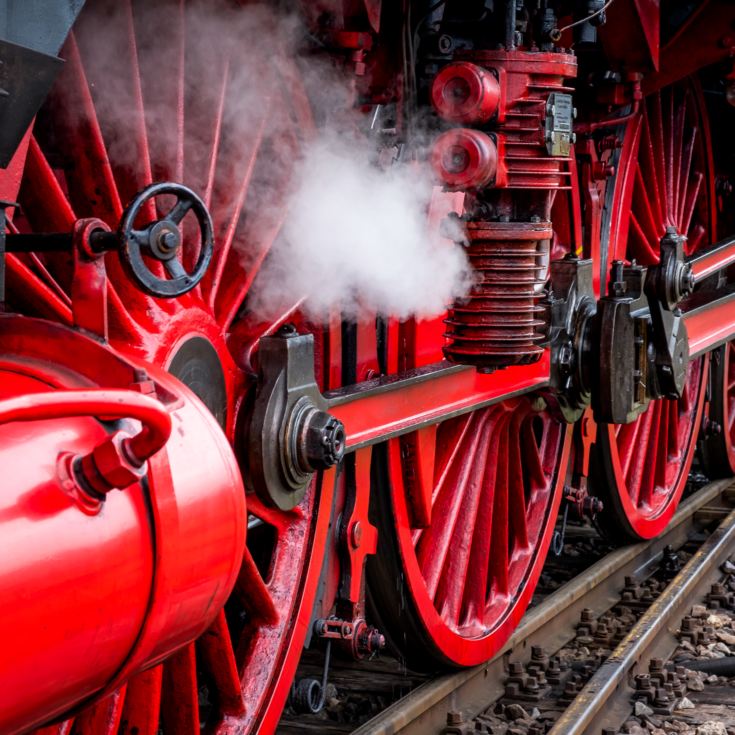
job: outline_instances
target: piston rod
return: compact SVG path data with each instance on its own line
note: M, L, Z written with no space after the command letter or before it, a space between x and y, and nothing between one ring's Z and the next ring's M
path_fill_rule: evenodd
M721 271L735 263L735 236L731 236L723 240L687 259L688 264L689 264L695 285L699 284L707 278Z

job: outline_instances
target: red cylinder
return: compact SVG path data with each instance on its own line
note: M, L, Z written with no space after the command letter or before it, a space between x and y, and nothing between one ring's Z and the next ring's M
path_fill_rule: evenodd
M434 79L431 92L432 104L439 115L449 121L467 124L479 124L487 122L497 113L500 101L500 84L492 72L470 62L457 62L446 65Z
M490 136L480 131L463 128L456 128L445 132L435 142L432 154L432 164L437 175L448 187L455 189L465 189L480 188L493 182L496 176L498 164L498 151L495 143Z
M34 319L0 317L0 471L4 480L0 497L0 596L0 634L4 642L0 665L0 733L18 733L67 712L74 705L113 688L134 672L156 663L206 630L234 587L244 551L246 520L244 491L236 461L219 425L195 396L171 376L146 365L148 375L106 347L67 328ZM87 416L3 422L3 401L23 396L32 404L34 395L99 387L116 388L115 395L124 398L121 388L143 393L159 402L171 416L172 430L166 445L143 464L145 478L98 496L80 480L71 488L64 457L89 455L118 431L142 438L141 424L128 419L124 399L114 421ZM80 492L97 501L84 507L77 496Z

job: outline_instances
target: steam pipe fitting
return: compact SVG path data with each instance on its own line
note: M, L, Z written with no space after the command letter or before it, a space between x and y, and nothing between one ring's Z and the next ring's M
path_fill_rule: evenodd
M62 487L75 499L82 510L87 513L97 512L106 493L114 489L123 489L142 479L146 473L145 461L165 446L172 429L171 416L162 404L153 398L130 390L115 390L94 389L90 390L68 390L22 396L0 402L0 424L16 421L31 421L88 416L111 418L130 417L142 422L143 427L139 433L132 435L123 431L116 432L87 455L77 457L71 453L62 453L57 463L57 470Z

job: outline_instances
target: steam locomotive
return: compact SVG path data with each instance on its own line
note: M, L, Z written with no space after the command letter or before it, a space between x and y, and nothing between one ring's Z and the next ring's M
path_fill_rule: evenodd
M0 466L3 478L0 496L0 733L273 733L289 693L306 709L319 708L319 682L292 680L304 646L364 660L388 646L417 670L484 662L502 647L529 604L560 516L590 517L614 543L654 537L668 524L684 491L694 458L711 478L735 473L735 259L732 126L735 119L735 5L723 0L170 0L4 0L0 1ZM325 127L341 129L373 150L376 168L432 165L436 182L426 221L439 233L447 222L472 271L472 285L439 315L402 318L379 310L348 319L336 308L315 320L301 293L287 291L280 309L261 309L252 294L279 251L293 178L304 151ZM338 102L322 103L335 84Z

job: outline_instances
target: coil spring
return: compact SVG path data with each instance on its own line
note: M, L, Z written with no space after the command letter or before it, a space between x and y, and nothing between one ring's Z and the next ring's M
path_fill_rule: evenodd
M532 363L540 359L548 333L547 310L541 301L545 298L544 286L547 276L552 229L550 223L504 222L469 222L467 229L468 240L467 255L478 280L468 296L454 302L445 321L448 327L445 336L448 341L443 351L448 360L490 370L511 365Z

